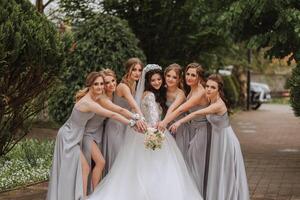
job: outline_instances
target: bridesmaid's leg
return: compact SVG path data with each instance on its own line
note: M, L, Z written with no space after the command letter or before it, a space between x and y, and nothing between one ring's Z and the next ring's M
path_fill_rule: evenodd
M93 188L94 190L100 181L102 173L103 170L105 165L105 161L102 154L99 149L97 145L94 141L92 141L91 146L91 153L92 159L95 163L95 165L92 171L92 182Z
M80 152L80 158L82 167L82 171L83 185L83 193L85 198L87 194L87 185L88 177L90 170L90 169L89 165L84 156L82 152Z

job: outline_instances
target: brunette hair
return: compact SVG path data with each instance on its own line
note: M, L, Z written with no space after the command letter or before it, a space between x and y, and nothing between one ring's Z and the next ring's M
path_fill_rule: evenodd
M126 72L124 76L122 78L121 83L123 83L127 85L130 89L131 93L133 94L136 88L135 89L136 83L136 82L132 80L130 80L130 76L135 65L140 64L142 68L144 67L143 64L139 58L131 58L127 60L124 64L124 65Z
M77 102L88 93L89 89L89 86L90 88L98 77L102 77L103 79L103 77L100 72L93 71L95 72L91 72L87 75L85 83L85 88L81 90L78 91L75 96L76 102Z
M196 69L196 74L197 72L198 77L200 80L201 85L204 87L205 87L206 81L204 74L204 70L202 66L198 63L194 62L195 63L191 63L186 66L185 71L185 75L188 70L189 69L191 68Z
M148 91L152 92L155 96L155 99L157 103L159 103L163 110L163 115L165 115L167 111L168 108L166 104L166 89L164 86L165 83L163 71L159 69L149 70L145 75L145 90L143 91ZM160 88L158 90L154 88L153 87L151 84L151 79L154 74L158 74L161 76L162 80L162 84Z
M218 90L220 97L223 101L228 109L229 107L229 103L226 98L224 92L224 82L222 77L218 74L211 74L208 78L207 80L210 80L216 82L218 85Z

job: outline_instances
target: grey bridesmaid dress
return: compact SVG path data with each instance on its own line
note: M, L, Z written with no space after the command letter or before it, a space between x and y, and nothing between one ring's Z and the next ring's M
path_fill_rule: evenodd
M90 119L96 114L89 112L82 112L74 107L71 114L69 118L65 123L59 130L56 139L51 174L49 183L47 196L47 200L82 200L84 197L83 192L82 173L82 169L80 157L81 151L81 144L83 136L86 131L86 125L89 119Z
M234 200L249 200L249 193L247 180L243 158L239 142L236 136L229 123L229 118L227 112L223 115L207 115L207 120L211 123L212 127L212 142L210 158L210 163L208 181L207 200L223 200L227 199Z
M187 154L187 163L189 167L191 173L202 196L205 200L206 195L207 181L208 177L210 152L211 140L211 127L205 116L200 116L190 121L189 128L190 132L190 136L189 146ZM193 112L207 107L208 106L195 106L188 111Z
M188 123L183 123L177 130L175 135L175 138L177 145L181 152L183 156L185 161L187 161L187 154L189 146L190 139L189 134L189 127ZM184 117L185 116L185 112L184 114L179 115L177 118L168 124L171 124ZM169 108L174 101L171 101L167 100L166 103L166 104Z
M127 126L113 119L108 119L105 125L104 137L103 144L103 154L106 162L105 166L104 175L108 173L112 166L124 141L125 137L125 131L127 127ZM125 99L114 94L113 99L113 103L119 106L128 110L132 110L131 109L126 99Z
M82 151L90 167L92 173L92 168L91 147L92 142L94 141L97 145L100 151L102 152L102 145L104 126L104 120L107 118L98 115L94 115L90 120L88 120L82 142ZM88 178L87 193L88 195L92 193L92 185L91 176L92 174L90 173Z

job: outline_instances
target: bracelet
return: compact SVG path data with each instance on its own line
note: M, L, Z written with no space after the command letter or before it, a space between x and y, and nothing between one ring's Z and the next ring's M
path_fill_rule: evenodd
M140 120L145 121L145 118L137 113L134 113L132 117L133 120L138 121Z
M136 125L136 121L132 119L130 121L129 119L129 124L127 124L131 127L135 126Z
M138 120L141 118L139 114L138 113L134 113L132 117L132 119L137 121Z

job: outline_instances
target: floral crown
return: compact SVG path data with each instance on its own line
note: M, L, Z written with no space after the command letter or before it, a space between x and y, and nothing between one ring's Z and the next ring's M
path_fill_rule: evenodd
M162 70L162 67L156 64L147 64L145 68L144 69L145 73L149 72L149 71L157 69Z

